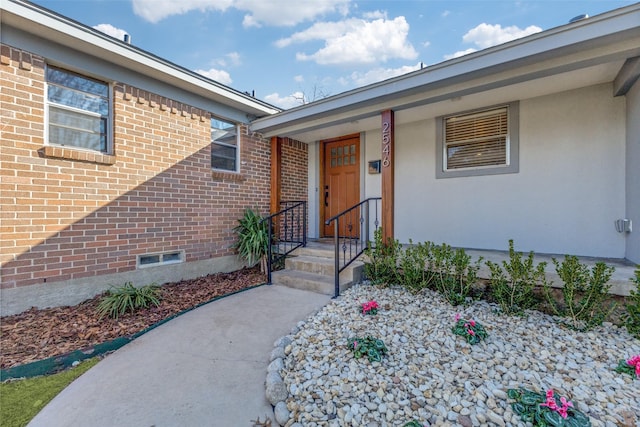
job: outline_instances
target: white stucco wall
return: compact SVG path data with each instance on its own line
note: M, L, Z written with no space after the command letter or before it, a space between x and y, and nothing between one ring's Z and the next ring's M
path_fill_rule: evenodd
M435 118L396 127L395 178L395 236L402 242L427 240L469 248L507 250L509 239L514 239L517 250L590 256L625 258L625 237L615 231L614 220L625 217L625 152L625 98L613 98L610 83L596 86L520 101L520 171L515 174L435 179ZM366 159L379 158L379 135L368 132ZM378 177L368 175L366 196L375 195L379 188Z
M627 235L626 258L636 263L640 264L640 81L637 81L626 96L627 108L627 128L626 151L626 165L627 173L626 190L627 194L626 205L626 217L632 220L633 228L633 232Z

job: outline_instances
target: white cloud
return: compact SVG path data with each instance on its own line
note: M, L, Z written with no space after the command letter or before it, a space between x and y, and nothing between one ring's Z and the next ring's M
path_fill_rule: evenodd
M217 59L212 62L216 64L217 65L222 67L233 66L237 66L241 64L241 58L239 53L235 52L232 52L227 54L223 57Z
M300 75L296 75L295 77L294 75L294 81L298 83L300 83L304 82L304 76Z
M518 26L511 26L503 28L498 24L492 25L483 23L468 31L463 37L463 41L467 43L472 43L482 49L507 42L516 39L523 37L542 31L540 27L533 25L521 30Z
M450 11L448 10L446 10L441 13L441 17L445 18L450 15Z
M478 50L474 48L470 48L462 51L458 51L452 54L450 54L444 55L444 59L448 60L451 59L463 56L477 51Z
M340 80L343 84L350 82L359 87L378 82L414 71L421 69L421 64L419 63L411 66L404 66L397 68L379 68L370 70L364 73L360 72L354 72L349 76Z
M279 107L283 109L287 109L295 107L303 104L304 95L301 91L297 91L292 94L287 96L281 97L277 92L266 96L264 99L267 102L271 104Z
M430 41L426 41L422 43L422 46L426 48L431 46L431 42Z
M402 15L392 20L380 19L369 21L354 18L336 22L319 22L303 31L295 33L291 36L277 41L276 46L285 47L295 43L302 43L315 40L325 40L325 46L313 54L299 53L295 56L302 61L314 61L319 64L327 65L342 64L367 64L386 61L393 58L408 59L414 59L419 55L407 39L409 25Z
M345 16L348 12L350 0L298 0L294 2L287 2L285 6L281 1L252 0L133 0L134 13L154 24L169 16L187 13L196 10L203 12L211 10L224 12L230 7L247 13L244 18L243 25L247 27L266 25L277 26L290 26L330 13L337 12Z
M229 73L223 70L219 70L212 68L208 70L195 70L195 72L213 80L225 85L229 85L233 82Z
M120 40L123 40L125 34L128 34L128 32L122 29L117 28L113 26L110 24L100 24L93 27L95 29Z
M363 18L366 19L370 20L377 19L387 19L387 13L379 10L375 10L377 11L365 12L363 14Z

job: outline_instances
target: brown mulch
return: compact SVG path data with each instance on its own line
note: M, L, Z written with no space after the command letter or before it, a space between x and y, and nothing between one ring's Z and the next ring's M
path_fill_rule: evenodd
M116 320L106 316L101 319L96 310L101 296L96 296L77 305L45 309L33 308L20 314L2 317L0 321L0 367L4 369L86 348L124 336L130 336L180 312L220 296L266 282L265 277L257 267L229 273L218 273L195 279L166 284L161 287L161 302L158 308L154 306L121 316Z

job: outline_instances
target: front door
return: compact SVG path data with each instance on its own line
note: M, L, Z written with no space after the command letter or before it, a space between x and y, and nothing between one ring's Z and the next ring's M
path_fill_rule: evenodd
M358 134L345 137L323 141L323 164L324 168L323 179L323 223L330 218L357 204L360 197L360 188L359 179L360 175L359 160L359 147L360 138ZM358 214L354 212L353 218L341 219L339 236L358 237L359 225L357 218ZM324 226L324 236L334 236L334 223Z

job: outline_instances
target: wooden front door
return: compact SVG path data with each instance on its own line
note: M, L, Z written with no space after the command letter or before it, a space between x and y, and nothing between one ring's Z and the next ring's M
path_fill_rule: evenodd
M345 137L323 141L323 190L322 194L323 212L323 224L330 218L357 204L360 197L360 185L359 181L360 173L359 161L360 155L359 151L360 141L359 134ZM341 221L339 234L343 236L358 237L359 224L355 224L356 218ZM324 226L324 236L334 236L334 224ZM352 222L352 229L348 229L348 222Z

